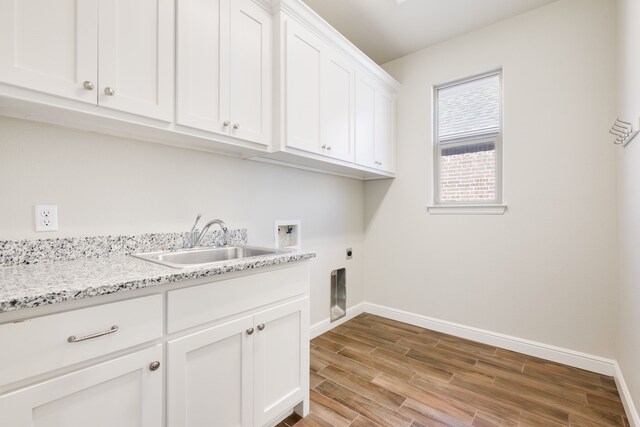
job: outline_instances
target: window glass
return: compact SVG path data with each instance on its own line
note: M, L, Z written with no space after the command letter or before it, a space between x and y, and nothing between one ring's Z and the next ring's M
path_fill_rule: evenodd
M439 139L441 140L463 135L498 130L500 126L500 75L494 75L465 82L442 88L438 90L438 123Z
M436 204L464 204L501 203L501 197L499 185L501 136L501 73L491 74L436 88L436 166Z
M494 142L485 142L472 144L443 149L440 158L440 199L442 203L467 201L480 202L492 201L496 199L496 146Z

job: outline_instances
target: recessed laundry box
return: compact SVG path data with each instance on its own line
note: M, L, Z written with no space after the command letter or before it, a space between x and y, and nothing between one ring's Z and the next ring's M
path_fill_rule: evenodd
M331 271L331 285L330 316L330 321L333 322L342 318L346 315L346 268L342 268Z

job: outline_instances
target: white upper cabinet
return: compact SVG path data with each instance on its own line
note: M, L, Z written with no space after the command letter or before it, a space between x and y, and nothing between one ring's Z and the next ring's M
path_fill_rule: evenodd
M347 161L353 161L353 91L355 67L345 57L334 51L306 28L292 20L288 20L286 26L286 142L287 146Z
M275 138L271 152L259 155L267 161L362 179L393 177L395 92L399 86L397 82L316 14L298 0L274 0L275 18L274 22L276 46L274 71L276 76L274 90Z
M376 90L375 83L372 79L368 79L358 73L356 81L356 90L355 101L356 105L355 112L355 160L357 164L369 167L374 167L374 145L376 130L375 122L376 120Z
M179 124L218 133L228 133L229 101L229 0L177 0L177 51L176 55L177 85L177 113L176 122Z
M97 20L98 16L98 0L0 0L0 81L17 86L93 104L97 104L98 48Z
M394 172L395 94L399 84L300 0L0 0L0 114L70 127L203 150L362 179L392 177Z
M231 93L230 104L231 135L241 139L267 145L271 143L272 121L271 115L272 105L272 62L271 58L272 46L272 16L251 0L231 0L231 6L230 89Z
M321 80L323 43L304 27L292 21L288 21L286 29L286 129L286 142L288 146L316 153L322 153L321 144Z
M377 168L384 171L391 172L395 172L395 160L394 156L395 148L395 96L383 89L379 89L376 94L376 114L375 123L376 127L374 147L374 163Z
M395 116L395 96L364 72L359 72L356 77L355 138L355 160L357 164L368 167L388 172L394 172Z
M329 156L348 161L354 162L354 81L355 67L343 56L336 52L328 51L325 56L322 78L322 110L321 114L322 132L322 147Z
M177 43L177 124L230 136L265 145L271 144L271 15L251 0L178 0Z
M306 28L292 20L288 20L286 26L286 146L347 161L353 161L353 93L355 67L345 57L334 51Z
M0 82L144 116L170 121L172 112L173 38L173 0L56 0L0 0Z
M172 90L173 66L173 0L100 0L99 9L99 88L98 97L100 105L122 111L170 121L173 108Z

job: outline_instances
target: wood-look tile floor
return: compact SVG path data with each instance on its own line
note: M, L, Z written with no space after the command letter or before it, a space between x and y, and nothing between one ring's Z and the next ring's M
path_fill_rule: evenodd
M363 314L312 340L310 382L311 414L303 419L294 414L281 423L278 427L369 426L552 426L629 426L613 378L443 334L369 314Z

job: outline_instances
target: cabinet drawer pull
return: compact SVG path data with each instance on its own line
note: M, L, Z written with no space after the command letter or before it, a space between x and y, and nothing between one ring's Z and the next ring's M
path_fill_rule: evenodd
M84 81L83 84L83 88L88 91L90 91L94 89L94 84L92 82L88 81Z
M248 328L246 331L247 335L252 335L254 332L254 328Z
M223 126L225 127L228 127L230 123L228 120L226 120L223 122Z
M239 130L240 125L239 123L235 123L233 126L233 129L237 130L238 128Z
M265 329L265 324L262 323L257 326L257 327L259 331L261 331Z
M115 95L115 91L114 89L110 87L106 87L104 90L105 95L109 96L113 96Z
M152 371L154 371L158 370L160 366L160 362L158 361L154 361L149 365L149 369Z
M77 338L76 336L69 336L67 340L70 343L74 343L88 340L115 333L119 330L117 325L113 325L109 330L105 331L99 332L92 334Z

